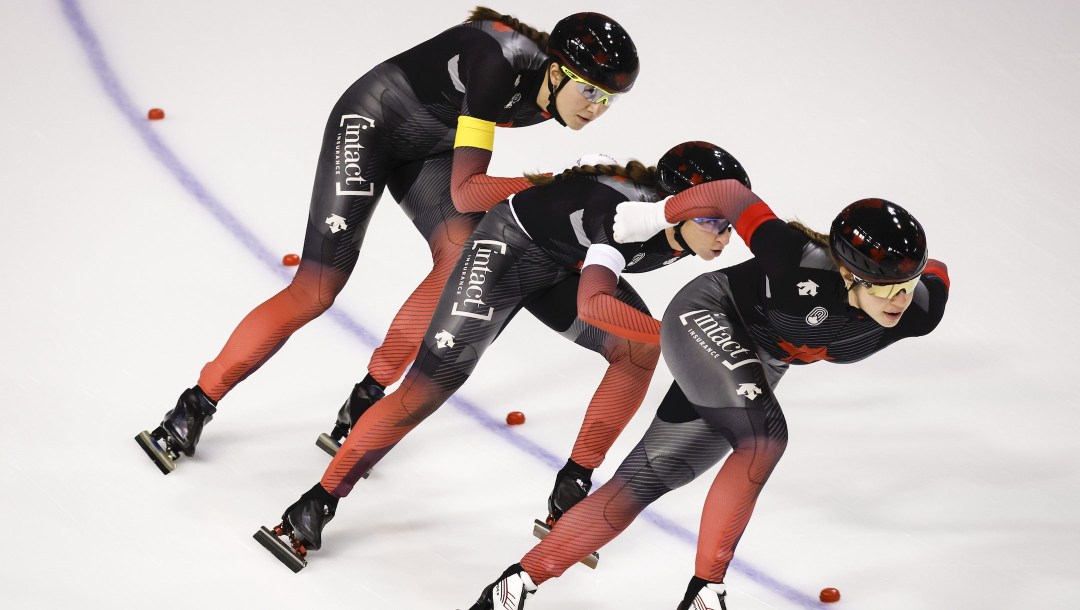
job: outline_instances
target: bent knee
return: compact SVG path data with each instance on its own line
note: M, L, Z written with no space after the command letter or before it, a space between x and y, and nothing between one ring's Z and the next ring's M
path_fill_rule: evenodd
M622 363L646 370L653 370L657 366L661 352L660 346L632 341L619 337L612 336L612 340L608 342L607 349L603 350L603 354L610 364Z
M787 447L786 433L783 437L777 438L761 436L755 437L749 442L740 443L740 445L735 451L751 455L748 476L754 483L764 484L782 457Z
M336 297L341 291L348 279L349 273L337 271L331 268L318 264L306 265L302 262L300 267L286 291L295 302L305 310L320 314L330 308L334 304Z
M316 285L295 281L285 290L301 310L308 312L317 316L322 314L333 305L341 289L321 289Z

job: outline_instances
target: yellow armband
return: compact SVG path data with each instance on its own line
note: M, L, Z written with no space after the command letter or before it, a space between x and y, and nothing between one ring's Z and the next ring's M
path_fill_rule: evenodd
M457 130L454 147L468 146L492 151L493 147L495 126L494 122L463 115L458 118Z

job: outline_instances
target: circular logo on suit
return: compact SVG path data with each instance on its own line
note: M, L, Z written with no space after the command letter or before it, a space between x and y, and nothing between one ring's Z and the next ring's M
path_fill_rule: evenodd
M829 317L829 313L826 308L819 306L812 309L806 317L807 324L814 326L820 325L822 323Z

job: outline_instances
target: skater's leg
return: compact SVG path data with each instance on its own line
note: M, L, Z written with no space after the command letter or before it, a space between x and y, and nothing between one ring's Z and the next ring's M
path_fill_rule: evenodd
M368 366L369 376L385 387L399 380L415 357L423 334L427 328L451 271L457 263L462 248L474 230L482 215L477 213L462 214L455 209L450 194L450 176L452 164L452 153L448 152L397 168L390 177L389 187L391 192L427 241L432 255L432 269L406 300L393 319L383 342L374 352Z
M549 535L522 558L521 564L537 585L561 574L572 565L616 537L651 503L669 491L686 484L716 464L730 449L722 434L694 415L681 393L673 385L644 436L619 467L611 480L566 512Z
M178 449L187 455L193 455L203 424L209 421L221 398L275 354L295 331L328 309L353 271L369 220L382 192L391 162L379 147L383 128L381 111L368 113L361 102L367 82L362 78L342 96L327 121L313 187L302 258L292 283L250 312L235 329L216 358L202 368L197 385L183 394L176 408L167 413L161 425L152 433L140 433L135 439L166 474L174 468ZM189 394L200 400L184 401Z
M358 82L339 101L327 122L316 172L301 263L291 284L248 314L234 331L217 357L203 367L198 384L215 402L269 359L296 330L328 309L352 273L369 221L384 187L391 162L380 146L382 124L367 117L368 112L355 106L362 84Z
M787 432L783 417L767 422L765 413L756 409L726 408L709 418L715 423L723 422L732 437L733 451L718 472L707 496L702 513L695 566L695 575L709 582L723 582L737 545L752 515L758 496L786 448Z
M497 208L488 214L460 254L460 259L453 273L454 277L472 278L461 282L451 282L446 285L425 333L415 362L398 389L378 402L357 422L324 475L321 484L338 498L347 495L356 481L412 429L432 413L464 383L485 351L522 300L554 283L565 272L547 262L547 258L517 226L507 208Z
M601 382L590 401L568 462L556 478L555 486L549 500L549 516L556 521L567 510L587 494L590 487L591 472L603 462L607 452L643 402L660 354L659 346L630 341L585 323L576 316L577 287L580 276L575 274L526 304L526 308L538 319L570 340L602 355L610 363ZM616 298L647 314L649 309L626 280L620 280L616 290Z
M233 332L217 357L202 368L198 384L213 401L218 401L230 390L274 355L295 331L327 310L345 284L358 255L354 251L344 257L350 264L342 269L329 268L316 260L304 257L290 285L254 309L244 318Z
M706 500L701 519L695 575L709 583L722 583L736 547L752 514L758 496L788 444L786 420L773 391L787 366L757 352L752 337L735 309L724 272L713 272L696 278L673 298L664 316L661 332L661 342L666 360L679 386L700 417L715 429L722 431L732 447L732 453L718 472Z
M450 197L449 182L452 155L448 152L399 165L389 175L387 187L428 243L432 258L432 269L401 306L392 321L384 339L371 356L365 378L355 385L339 411L333 431L328 435L322 435L317 444L333 456L339 450L340 442L349 432L354 424L374 403L383 398L385 387L399 380L410 363L415 359L422 335L430 321L442 290L459 257L461 249L475 228L483 214L464 214L457 212Z

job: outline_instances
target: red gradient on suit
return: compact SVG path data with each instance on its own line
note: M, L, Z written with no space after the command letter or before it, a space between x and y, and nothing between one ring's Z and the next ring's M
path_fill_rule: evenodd
M453 166L451 180L451 194L455 207L461 212L485 212L511 195L530 187L531 183L524 177L505 178L488 176L486 173L490 163L492 152L484 149L466 146L461 146L454 150Z
M599 265L591 265L583 269L577 297L578 313L579 318L599 328L633 341L654 345L659 345L660 322L614 297L618 279L611 270Z
M597 468L602 464L608 451L643 402L660 355L660 346L633 341L614 335L609 335L603 347L603 353L609 364L602 381L592 396L570 457L577 463L587 468Z
M456 265L461 249L476 226L472 220L459 219L445 223L445 230L435 232L430 244L433 260L432 270L409 296L393 319L382 344L374 351L367 371L383 386L391 385L400 379L416 356L423 336L434 313L443 289Z

